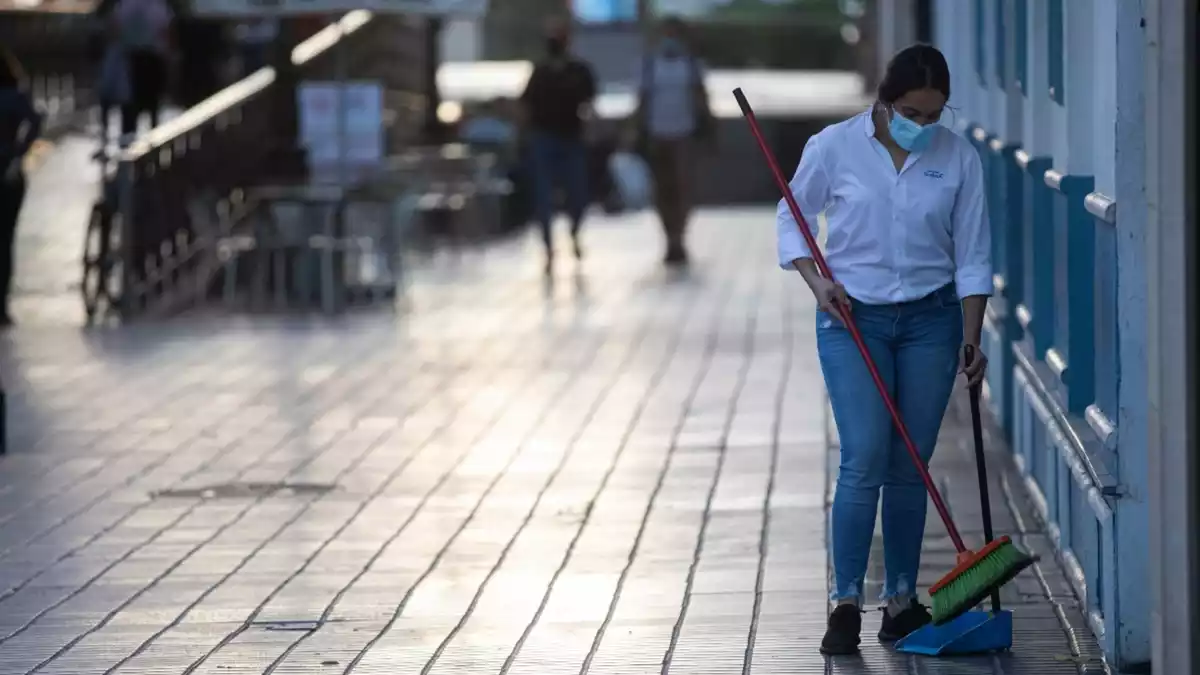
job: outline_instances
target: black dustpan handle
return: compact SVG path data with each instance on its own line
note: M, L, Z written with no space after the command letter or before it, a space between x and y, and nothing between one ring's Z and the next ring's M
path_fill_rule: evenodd
M985 452L984 449L981 410L981 385L969 386L969 394L972 422L974 447L981 502L981 509L985 542L989 543L993 541L994 537ZM969 344L964 346L964 357L965 365L972 363L976 357L976 350L974 346ZM993 612L999 612L1001 608L998 590L994 590L991 596Z

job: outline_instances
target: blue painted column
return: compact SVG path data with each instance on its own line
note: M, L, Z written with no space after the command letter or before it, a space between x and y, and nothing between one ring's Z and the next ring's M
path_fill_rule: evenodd
M992 233L1002 251L1004 290L1007 340L1010 345L1024 339L1024 329L1018 318L1016 310L1026 299L1026 249L1024 244L1026 232L1024 224L1026 173L1016 158L1020 145L1013 140L992 139L989 144L997 183L995 192L999 202L993 210Z
M1013 358L1010 345L1023 339L1023 328L1014 312L1023 300L1025 282L1024 261L1024 173L1016 159L1017 145L989 135L983 128L971 129L970 138L983 163L988 215L992 234L992 255L996 288L995 296L989 304L985 323L984 348L992 365L988 370L989 402L1005 432L1010 438L1014 428L1012 397Z
M1046 183L1055 191L1052 208L1055 255L1055 294L1066 301L1056 307L1054 332L1056 345L1047 351L1045 361L1058 377L1056 394L1060 403L1068 412L1082 416L1094 399L1093 265L1094 237L1092 220L1085 207L1085 198L1094 188L1093 177L1064 175L1052 170L1045 174Z
M1145 116L1146 37L1142 24L1144 16L1142 2L1116 2L1116 103L1115 186L1116 214L1115 237L1117 276L1117 360L1119 364L1117 410L1108 413L1117 421L1116 455L1121 494L1115 505L1115 535L1117 542L1117 615L1113 629L1113 663L1119 668L1136 668L1149 663L1151 652L1151 598L1146 582L1150 577L1150 537L1148 481L1147 330L1148 313L1146 247L1146 130L1148 122Z
M1024 330L1028 349L1034 360L1044 360L1046 352L1054 343L1055 291L1054 280L1055 238L1047 235L1052 229L1052 193L1045 181L1045 174L1051 168L1052 160L1048 157L1033 157L1022 150L1014 154L1017 165L1022 169L1023 191L1022 225L1024 232L1024 301L1015 308L1016 318Z
M1005 219L1003 215L1002 186L1003 172L996 161L990 145L992 139L982 127L974 126L968 128L968 137L981 158L988 216L992 231L991 248L996 293L987 306L981 345L991 364L988 369L987 380L990 395L988 399L989 404L1006 433L1011 433L1012 425L1012 362L1009 346L1011 315L1006 301L1008 281L1005 277L1004 233Z

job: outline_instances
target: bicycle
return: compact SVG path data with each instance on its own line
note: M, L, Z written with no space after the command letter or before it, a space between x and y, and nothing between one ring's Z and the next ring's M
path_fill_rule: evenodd
M121 256L122 244L122 227L120 205L120 183L118 179L117 162L107 157L99 157L102 167L102 181L99 195L91 210L84 245L82 261L82 278L80 287L87 319L90 324L98 317L114 313L121 307L121 281L123 273Z

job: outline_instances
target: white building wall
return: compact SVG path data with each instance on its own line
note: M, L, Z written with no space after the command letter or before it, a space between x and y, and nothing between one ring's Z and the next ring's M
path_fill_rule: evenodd
M472 62L481 59L482 31L482 19L466 18L468 19L451 19L446 21L440 38L441 42L440 48L443 61L450 62Z
M1090 146L1094 151L1093 164L1097 192L1112 196L1115 189L1116 180L1115 159L1118 69L1117 64L1117 17L1118 11L1116 0L1087 0L1092 8L1092 23L1090 53L1091 72L1087 75L1092 87L1092 102L1091 106L1093 134Z
M1018 44L1016 26L1017 14L1015 0L994 0L1002 3L1006 29L1004 34L1005 44L1005 92L1002 104L1005 118L1003 137L1007 142L1023 146L1024 134L1023 98L1017 78L1017 60L1016 55Z
M916 41L915 5L913 0L890 0L877 4L878 18L877 28L878 44L877 56L879 72L882 73L893 54Z
M1054 157L1055 168L1066 174L1079 175L1092 175L1096 164L1103 158L1095 158L1093 145L1095 140L1093 80L1095 75L1093 46L1094 40L1094 14L1100 4L1110 4L1117 0L1064 0L1064 106L1055 113L1056 139Z
M989 67L994 48L991 36L992 16L989 10L992 0L984 0L979 3L972 1L970 14L974 17L968 28L968 49L966 67L971 74L974 87L971 112L972 119L986 128L998 131L1001 124L1000 116L996 114L995 101L988 85L995 78ZM976 67L975 39L976 35L976 20L982 21L983 29L983 49L985 65L981 73ZM974 18L977 12L981 12L978 19Z
M1024 140L1025 150L1033 157L1048 157L1054 154L1054 126L1055 118L1051 107L1057 107L1049 95L1049 82L1046 64L1048 60L1048 28L1045 9L1035 1L1030 3L1026 19L1028 61L1026 94L1023 98Z
M1183 171L1191 143L1195 143L1196 111L1187 109L1186 90L1196 84L1196 4L1194 0L1144 0L1146 37L1145 72L1146 195L1147 317L1148 432L1146 442L1149 459L1149 492L1151 499L1150 587L1153 604L1150 622L1155 673L1197 673L1200 667L1196 633L1200 618L1197 613L1198 558L1197 485L1192 481L1196 471L1196 424L1194 415L1196 342L1195 327L1195 272L1198 262L1192 253L1195 223L1185 221L1196 178Z
M1117 204L1119 359L1121 363L1117 449L1122 496L1114 526L1120 571L1116 597L1105 598L1108 648L1126 665L1144 664L1150 656L1150 635L1147 625L1151 607L1143 580L1149 578L1153 552L1172 545L1158 528L1154 547L1150 546L1148 470L1166 491L1178 494L1186 487L1168 467L1147 465L1147 446L1159 445L1160 462L1179 455L1166 444L1183 442L1182 425L1166 430L1170 420L1182 419L1178 399L1167 400L1166 390L1183 391L1179 379L1159 379L1168 369L1176 376L1181 369L1168 365L1168 343L1178 344L1184 312L1180 294L1157 297L1165 286L1163 267L1177 265L1183 235L1165 226L1154 202L1181 190L1179 181L1167 184L1143 159L1164 152L1162 143L1179 145L1176 131L1159 137L1155 146L1146 136L1156 124L1141 107L1164 116L1165 105L1178 105L1181 49L1171 56L1150 47L1155 35L1183 23L1184 5L1195 0L1063 0L1063 105L1052 100L1049 77L1050 47L1047 0L1026 0L1026 90L1023 94L1016 82L1015 0L937 0L935 43L944 51L951 66L958 121L974 124L1007 142L1017 143L1032 157L1049 157L1056 172L1094 177L1095 191ZM1005 3L1008 45L1005 91L996 88L996 3ZM1190 617L1177 596L1155 621L1164 636L1158 643L1159 653L1183 632L1167 624L1175 617ZM1182 509L1178 495L1159 507L1159 518ZM976 67L976 41L984 41L985 64L981 79ZM1151 8L1167 15L1158 26L1146 26ZM983 33L977 31L976 13L982 5ZM1180 558L1196 551L1179 549L1165 554ZM1172 272L1176 289L1182 288L1182 272ZM1147 389L1164 391L1163 397L1147 397ZM1179 573L1165 566L1160 569L1163 577ZM1174 97L1149 104L1169 92Z
M1029 0L1026 21L1027 71L1027 95L1022 96L1015 80L1016 60L1015 26L1017 17L1013 0L984 0L979 5L973 0L942 0L937 6L935 40L951 64L955 106L960 117L965 117L1006 141L1018 143L1033 156L1053 156L1055 169L1065 174L1095 175L1098 191L1110 193L1116 184L1114 161L1115 153L1117 86L1116 33L1118 0L1064 0L1064 105L1059 105L1050 97L1046 63L1049 58L1046 9L1040 0ZM996 3L1003 3L1007 20L1006 86L1003 90L996 88ZM985 67L981 78L975 67L975 11L982 4L985 48Z
M1147 214L1145 87L1146 38L1142 27L1143 11L1140 2L1128 2L1117 5L1115 55L1118 86L1114 88L1115 103L1114 182L1111 193L1101 184L1097 189L1114 198L1117 206L1118 307L1140 309L1120 312L1118 321L1121 380L1116 417L1119 439L1118 472L1128 491L1117 514L1116 535L1123 546L1133 550L1150 550L1148 477L1146 456L1147 422L1147 294L1146 221L1136 214ZM1150 638L1140 617L1149 616L1152 598L1139 584L1121 585L1118 603L1122 610L1115 637L1119 649L1131 663L1150 660ZM1139 570L1127 558L1123 574L1130 578L1149 578L1149 555Z

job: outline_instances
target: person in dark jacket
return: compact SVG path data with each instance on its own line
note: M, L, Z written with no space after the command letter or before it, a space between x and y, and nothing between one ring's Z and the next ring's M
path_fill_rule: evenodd
M589 202L588 152L584 136L589 107L598 92L594 71L587 63L571 54L569 23L553 20L548 29L545 57L536 65L520 98L527 127L532 187L536 218L541 226L546 252L546 272L551 274L553 257L552 221L557 210L556 187L561 186L564 193L576 258L582 258L580 235L584 213Z
M111 20L117 45L124 51L129 77L130 90L128 102L122 108L122 144L131 142L138 132L139 119L142 114L149 115L151 128L158 126L160 112L167 94L171 64L176 44L175 28L176 12L167 0L119 0L111 12Z
M98 68L96 75L96 88L99 117L99 148L92 158L102 161L106 158L110 136L110 123L113 111L119 111L129 103L131 85L127 59L124 51L117 42L111 17L118 0L100 0L93 10L91 32L89 39L89 57Z
M13 254L18 216L25 196L26 182L22 166L24 159L41 131L42 117L35 108L29 96L22 88L23 72L12 53L0 46L0 326L6 327L12 324L8 303L14 267Z

